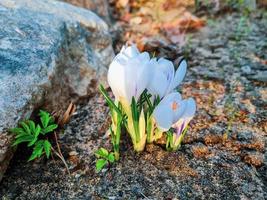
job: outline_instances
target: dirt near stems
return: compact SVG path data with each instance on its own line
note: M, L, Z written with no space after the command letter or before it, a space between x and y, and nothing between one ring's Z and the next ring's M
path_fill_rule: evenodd
M68 176L64 167L60 160L49 160L41 159L34 162L27 162L27 157L31 154L22 147L19 148L4 178L0 184L0 198L5 199L261 199L265 199L267 188L266 166L267 98L267 89L264 77L266 70L266 41L267 19L260 15L243 18L238 13L211 21L202 31L191 36L186 50L189 56L189 69L185 80L180 90L184 97L192 96L197 100L198 109L188 134L181 149L173 153L166 152L160 145L148 145L145 151L139 154L134 153L131 146L127 140L121 148L121 160L97 175L95 171L95 162L94 151L101 146L112 148L105 134L109 124L107 107L102 96L96 94L85 103L78 106L76 112L60 137L63 153L71 170L71 176Z

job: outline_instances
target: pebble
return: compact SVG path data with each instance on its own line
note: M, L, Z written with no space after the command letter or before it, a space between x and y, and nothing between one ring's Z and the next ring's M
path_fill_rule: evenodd
M252 71L250 66L246 65L246 66L241 67L242 72L245 74L251 74Z

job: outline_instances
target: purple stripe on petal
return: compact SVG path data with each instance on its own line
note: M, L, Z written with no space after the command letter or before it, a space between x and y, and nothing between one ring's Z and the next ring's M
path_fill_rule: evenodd
M180 137L182 132L183 132L185 124L185 121L183 121L182 125L180 127L176 127L175 129L176 135L176 137L175 144L179 138Z
M180 133L178 134L181 134L184 129L185 123L185 122L184 120L181 126Z

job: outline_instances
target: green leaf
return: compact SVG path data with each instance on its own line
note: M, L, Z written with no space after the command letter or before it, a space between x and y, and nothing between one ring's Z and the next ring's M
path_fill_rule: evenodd
M132 116L134 121L139 121L138 118L139 120L138 110L136 102L134 97L132 97L132 101L131 106Z
M24 136L30 136L26 133L21 133L23 134L19 134L14 137L17 139Z
M45 140L43 146L44 146L45 154L46 152L46 157L49 158L51 151L51 143L47 140Z
M104 90L103 84L102 86L101 84L99 89L101 93L105 98L111 110L115 110L119 115L123 115L122 114L119 108L117 107L109 96L105 89Z
M144 92L144 96L147 103L148 105L149 111L152 115L153 110L153 106L150 100L151 95L148 95L147 92Z
M32 142L30 141L34 140L34 136L30 135L24 135L16 139L14 143L13 142L12 146L15 146L23 142Z
M107 160L103 159L98 159L96 163L96 168L97 172L100 172L103 168L108 162Z
M31 161L41 156L43 152L43 147L40 147L36 148L33 152L31 156L28 160L29 161Z
M44 147L43 143L44 145L44 140L39 140L35 145L34 149L32 153L32 154L28 160L29 161L33 160L41 156L43 152Z
M9 131L13 133L18 135L19 134L28 134L21 128L17 128L19 127L15 128L11 128Z
M36 126L36 128L34 133L34 137L36 137L36 139L39 135L41 131L41 128L39 124Z
M38 140L40 141L36 142L35 146L36 148L39 147L43 146L44 140Z
M27 146L29 147L35 144L38 138L36 137L35 136L33 140L29 142Z
M47 112L40 110L39 117L40 115L40 118L43 128L46 128L48 125L51 118L50 114Z
M41 133L44 135L47 133L51 132L57 128L59 126L57 124L53 124L46 127L47 128L42 129Z
M139 115L136 101L135 100L133 96L132 99L131 108L132 114L133 122L136 138L137 141L135 142L139 142L140 140L139 125Z
M111 153L108 155L108 159L112 164L115 160L115 158L113 153Z
M20 122L21 127L22 126L26 133L30 135L31 133L31 131L28 125L24 122Z
M37 154L33 152L28 160L28 162L33 160L37 158L39 156L35 155Z
M31 133L34 133L35 131L35 124L32 120L28 120L27 122L29 126Z
M39 112L39 116L42 117L48 115L49 115L49 113L45 111L40 109Z
M100 148L100 149L96 151L95 155L98 157L108 158L109 153L108 152L106 149L102 148Z

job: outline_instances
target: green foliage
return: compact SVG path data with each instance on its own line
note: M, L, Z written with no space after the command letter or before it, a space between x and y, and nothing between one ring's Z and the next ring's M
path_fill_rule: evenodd
M107 102L110 109L111 117L113 126L111 126L109 130L110 130L112 143L115 157L116 160L119 160L119 148L121 133L121 127L124 121L125 117L124 113L123 115L122 107L121 103L118 103L118 105L115 105L115 104L111 98L109 96L107 92L104 88L101 84L99 89L102 94ZM104 161L99 161L100 163L104 163ZM105 163L102 167L106 165L108 163ZM102 165L100 164L99 164L100 166Z
M27 120L20 122L18 127L10 129L10 132L14 133L16 136L15 135L15 140L12 145L12 146L16 146L22 143L27 143L28 148L29 147L33 147L33 151L28 161L30 161L40 157L44 154L45 154L47 158L49 158L51 153L51 143L46 139L42 139L41 140L40 135L44 137L45 136L49 133L53 132L58 126L58 125L54 123L54 120L52 116L47 112L40 110L40 113L39 113L41 125L40 124L36 124L35 122L31 120Z
M167 139L166 143L166 147L167 151L174 151L178 150L181 146L183 140L188 130L189 126L186 126L182 132L179 136L177 136L173 129L170 130L166 132Z
M107 102L110 109L115 111L120 115L122 115L121 110L117 107L109 96L107 92L104 88L103 85L102 86L101 84L99 89L101 93L105 98Z
M107 164L114 163L115 161L115 157L113 152L109 153L108 150L107 150L103 148L99 148L101 149L97 150L95 154L98 159L96 163L96 168L97 172L100 172Z
M134 129L136 137L136 141L139 142L140 140L139 124L139 120L140 112L138 110L137 104L134 98L135 97L132 97L131 110L133 122Z

